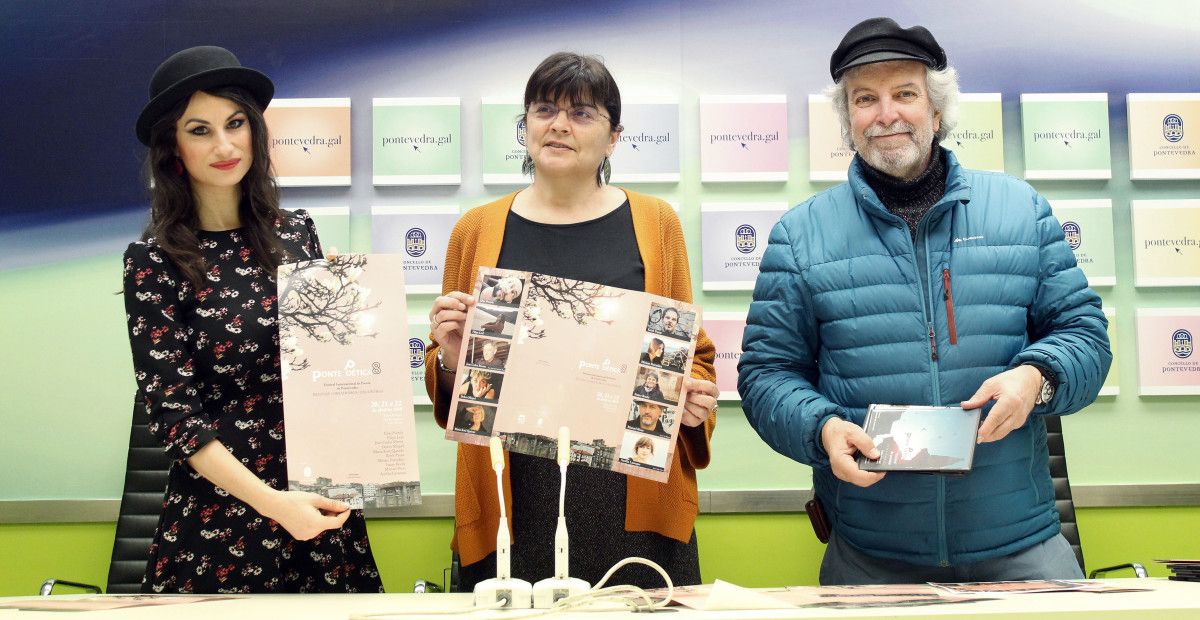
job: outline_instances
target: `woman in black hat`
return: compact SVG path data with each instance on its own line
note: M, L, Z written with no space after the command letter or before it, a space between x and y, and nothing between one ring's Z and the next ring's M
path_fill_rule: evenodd
M124 294L139 399L150 415L150 428L174 458L163 508L142 586L146 592L328 592L381 591L381 581L369 546L363 513L316 494L287 491L276 303L275 270L281 263L323 255L312 220L302 211L291 213L279 209L279 191L270 173L267 132L262 112L273 96L274 86L264 74L242 66L229 50L208 46L185 49L162 62L150 82L150 99L135 124L138 137L149 149L145 167L152 183L150 221L141 241L130 244L124 256Z

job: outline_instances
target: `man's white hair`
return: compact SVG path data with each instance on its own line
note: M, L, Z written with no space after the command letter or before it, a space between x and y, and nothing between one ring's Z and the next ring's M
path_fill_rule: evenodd
M954 130L958 121L960 91L957 71L950 65L943 70L926 69L927 92L935 114L940 112L940 125L935 134L935 141L939 143ZM832 105L838 116L843 143L851 150L855 150L851 132L848 94L845 87L847 78L862 67L855 67L845 72L837 82L826 87L822 93L832 100Z

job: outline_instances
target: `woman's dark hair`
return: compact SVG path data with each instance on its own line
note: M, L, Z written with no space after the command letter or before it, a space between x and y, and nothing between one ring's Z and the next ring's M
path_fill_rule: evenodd
M621 131L621 98L617 84L599 57L567 52L558 52L544 59L533 72L527 82L524 95L524 107L527 111L531 103L538 102L556 103L561 100L568 100L572 106L582 105L603 106L607 111L612 131ZM608 159L606 158L597 171L597 183L602 186L610 173ZM533 160L527 155L523 163L522 172L528 175L534 174Z
M196 232L199 224L188 175L178 173L179 159L176 153L176 124L188 105L190 97L182 101L156 121L151 130L150 144L144 165L144 174L152 181L150 220L143 234L143 240L153 237L156 243L179 269L196 291L202 290L207 269ZM204 92L233 101L246 114L252 137L252 164L240 183L241 195L240 216L245 229L245 235L261 268L273 275L286 256L275 230L284 216L279 206L279 189L270 171L269 138L262 110L245 89L229 86Z

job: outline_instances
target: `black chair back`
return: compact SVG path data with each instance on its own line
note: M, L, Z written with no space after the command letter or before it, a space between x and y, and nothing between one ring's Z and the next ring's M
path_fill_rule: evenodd
M139 393L134 402L125 480L107 584L107 593L135 593L140 591L142 578L146 568L149 550L160 516L171 462L161 445L148 429L148 416Z
M1085 570L1079 533L1069 481L1061 423L1059 416L1045 416L1050 470L1055 491L1056 508L1059 514L1062 534L1070 544L1080 565L1081 571Z

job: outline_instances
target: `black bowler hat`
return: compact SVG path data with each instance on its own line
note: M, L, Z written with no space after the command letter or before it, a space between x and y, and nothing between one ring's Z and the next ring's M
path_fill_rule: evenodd
M903 29L892 18L878 17L863 21L851 28L843 38L831 57L830 68L832 77L836 82L849 68L891 60L915 60L937 70L945 69L947 65L946 54L930 32L926 28L919 26Z
M256 70L243 67L235 55L228 50L215 46L198 46L179 51L168 58L155 70L149 86L149 100L137 119L136 131L139 141L149 146L151 128L159 118L182 100L201 90L206 90L227 86L236 86L244 88L262 108L266 108L274 95L274 85L266 75Z

